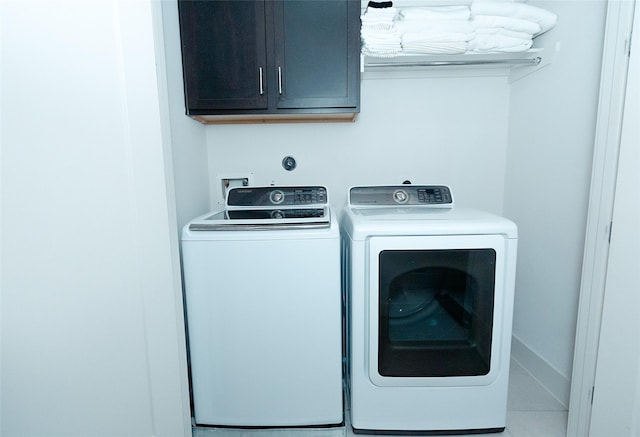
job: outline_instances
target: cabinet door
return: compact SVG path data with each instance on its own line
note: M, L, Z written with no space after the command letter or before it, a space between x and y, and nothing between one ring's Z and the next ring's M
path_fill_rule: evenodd
M359 14L360 2L351 0L286 0L274 2L275 62L275 71L277 83L277 109L316 108L357 108L359 100Z
M180 0L179 6L185 92L187 114L192 115L211 114L221 110L238 109L267 109L266 87L265 7L264 0L254 1L231 1L227 0L205 1L192 1Z

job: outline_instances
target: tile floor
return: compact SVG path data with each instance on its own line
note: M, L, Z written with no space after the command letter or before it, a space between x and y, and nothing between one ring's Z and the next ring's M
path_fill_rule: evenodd
M512 360L509 392L506 430L500 434L483 434L484 436L503 437L564 437L566 433L567 409L557 400L522 367ZM349 423L349 416L347 411L345 428L315 429L271 429L259 430L208 428L195 428L192 437L340 437L350 437L354 436Z

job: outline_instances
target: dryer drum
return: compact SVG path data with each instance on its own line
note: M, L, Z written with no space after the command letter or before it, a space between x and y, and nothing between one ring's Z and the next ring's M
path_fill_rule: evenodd
M427 268L406 273L392 281L388 302L389 334L391 341L459 340L465 340L469 338L472 326L474 299L477 292L477 285L475 280L463 271L446 268Z

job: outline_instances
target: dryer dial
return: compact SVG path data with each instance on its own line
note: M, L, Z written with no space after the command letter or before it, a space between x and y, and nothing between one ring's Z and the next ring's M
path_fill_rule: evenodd
M402 190L396 190L393 194L393 196L394 200L398 203L404 203L408 202L409 196L406 191Z

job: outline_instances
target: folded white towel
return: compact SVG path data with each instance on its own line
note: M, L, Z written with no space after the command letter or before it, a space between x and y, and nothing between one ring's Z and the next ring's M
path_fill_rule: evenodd
M467 50L467 42L446 42L412 43L408 43L402 45L402 53L411 54L456 54L465 53Z
M390 29L393 25L394 20L398 9L392 8L367 8L365 12L361 17L362 27L365 28L365 27L379 29Z
M475 15L470 21L476 30L483 28L502 28L518 32L526 32L535 35L541 32L541 28L539 24L526 20L515 18L499 16Z
M381 16L394 15L398 10L397 8L393 7L379 8L371 7L367 7L364 14L368 14L372 16Z
M400 55L400 51L391 51L387 52L379 51L369 51L368 49L364 48L363 48L361 52L363 55L371 57L384 58L394 58Z
M491 1L474 1L471 5L471 15L478 15L501 16L515 18L531 21L537 23L541 29L538 34L544 33L554 27L557 21L557 15L547 10L526 4L517 2Z
M361 19L366 20L393 20L397 13L399 9L393 7L385 8L374 8L368 7L365 12L361 17Z
M386 52L390 51L392 52L396 52L401 50L401 43L399 39L397 42L387 41L365 41L362 46L363 47L370 51Z
M377 47L373 47L363 46L361 53L365 55L372 56L377 56L390 57L399 55L402 51L401 46L389 48Z
M477 35L475 38L468 42L468 50L476 52L519 52L528 50L532 45L532 39L522 39L496 35Z
M364 37L387 37L392 38L399 35L399 34L394 28L385 30L367 27L362 26L360 34Z
M401 9L399 13L400 19L407 21L412 20L419 20L423 21L430 20L468 20L470 16L470 10L468 6L464 5L456 5L454 6L444 6L422 7L410 7Z
M387 57L394 56L400 53L402 49L399 37L396 41L388 40L368 40L364 41L362 47L361 52L366 55L373 56L382 56Z
M362 53L371 56L388 57L397 55L401 50L401 41L400 36L393 28L385 29L381 29L374 26L367 25L363 25L361 29Z
M457 20L427 21L414 20L408 21L397 21L394 25L395 30L399 33L417 32L446 33L471 33L474 31L474 27L469 21Z
M423 43L440 42L465 42L472 39L477 35L474 33L438 33L410 32L402 35L402 43L405 44L414 42L418 43L425 42Z
M397 48L401 46L401 40L394 41L390 40L365 40L362 45L372 50L378 49L383 50L393 49Z
M393 22L385 23L381 22L379 23L372 23L362 24L361 29L365 29L375 31L387 31L391 30L393 26Z
M400 47L401 43L400 39L395 40L369 39L365 39L362 44L370 49L393 49L397 47Z
M390 39L376 39L370 38L363 40L363 47L366 47L371 50L393 50L401 48L401 38L394 39L396 40Z
M479 28L474 32L478 35L493 35L504 36L512 38L523 39L532 39L533 35L529 33L523 32L518 32L510 30L503 28Z

